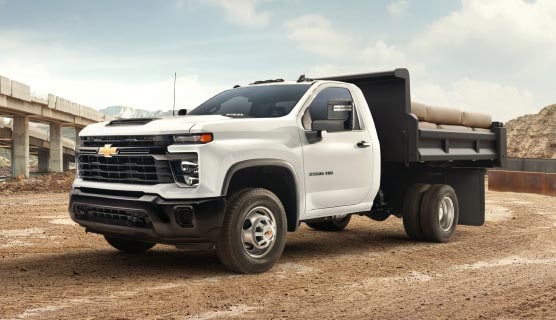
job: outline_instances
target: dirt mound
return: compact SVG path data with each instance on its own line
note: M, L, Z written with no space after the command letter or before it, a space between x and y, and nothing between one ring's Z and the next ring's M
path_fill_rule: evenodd
M16 178L11 178L4 182L0 182L0 195L7 195L25 192L40 192L44 193L51 192L69 192L75 176L75 172L66 172L64 173L54 173L33 175L28 179L23 179L22 177Z
M541 158L556 159L556 104L544 108L537 114L523 116L512 120L507 123L508 153L508 157L533 158Z

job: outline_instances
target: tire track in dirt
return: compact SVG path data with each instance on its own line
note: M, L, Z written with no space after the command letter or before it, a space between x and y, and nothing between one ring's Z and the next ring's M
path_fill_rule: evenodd
M345 232L335 233L317 232L303 226L299 232L288 234L288 243L280 263L268 273L250 276L230 274L218 261L213 251L185 252L159 245L144 255L137 256L115 253L99 235L84 234L81 228L66 222L67 194L37 194L32 196L8 196L0 205L0 318L53 319L95 318L200 319L234 318L238 319L315 318L339 319L396 318L428 319L433 318L547 318L556 312L556 235L554 231L556 199L537 195L488 192L487 197L487 221L484 227L460 227L453 242L445 244L416 243L408 240L398 219L391 218L382 224L362 217L356 217ZM5 246L10 241L19 241L26 244Z

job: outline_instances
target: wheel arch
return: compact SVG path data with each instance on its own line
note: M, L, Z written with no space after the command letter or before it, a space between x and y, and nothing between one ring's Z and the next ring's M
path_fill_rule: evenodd
M301 197L300 199L298 180L293 165L285 160L273 159L252 159L239 162L231 166L228 170L224 178L221 192L222 196L227 196L236 190L247 187L260 187L268 189L277 195L283 203L286 214L288 231L295 231L299 225L300 205ZM266 177L271 177L276 178L271 180Z

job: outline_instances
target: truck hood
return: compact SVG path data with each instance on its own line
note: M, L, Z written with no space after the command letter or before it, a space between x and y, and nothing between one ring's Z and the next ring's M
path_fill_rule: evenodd
M121 121L117 121L113 122L109 121L90 125L84 128L79 134L81 136L101 136L124 135L157 135L168 134L189 133L192 127L199 123L214 123L239 120L219 115L193 115L191 116L172 117L157 119L141 119L138 121L133 121L133 119L125 119Z

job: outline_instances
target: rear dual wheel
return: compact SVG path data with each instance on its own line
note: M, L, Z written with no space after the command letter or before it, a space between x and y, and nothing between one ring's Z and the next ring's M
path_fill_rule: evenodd
M447 242L454 236L459 217L459 208L456 194L452 187L448 185L436 184L438 185L416 184L409 188L404 199L403 210L403 221L406 232L411 239L419 241L425 240L432 242Z
M404 228L406 232L410 239L417 241L423 241L424 239L423 233L421 229L420 214L420 207L423 197L424 193L431 187L427 184L414 184L408 189L404 198L403 205L403 222Z

